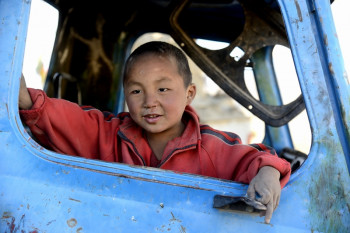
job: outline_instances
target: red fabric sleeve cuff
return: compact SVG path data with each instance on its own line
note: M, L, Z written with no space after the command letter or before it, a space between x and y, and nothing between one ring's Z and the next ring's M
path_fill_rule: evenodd
M44 107L45 103L47 97L44 91L36 89L28 88L28 91L32 100L33 104L32 108L28 110L19 110L20 115L23 121L29 126L35 124L40 117Z
M272 167L276 169L280 172L280 180L281 188L282 188L286 185L289 180L291 173L291 168L290 163L285 160L281 158L277 158L277 156L265 156L265 158L263 159L259 158L258 161L257 161L250 165L248 174L255 174L251 177L248 177L249 181L250 182L258 172L260 168L265 167L263 166L268 166Z

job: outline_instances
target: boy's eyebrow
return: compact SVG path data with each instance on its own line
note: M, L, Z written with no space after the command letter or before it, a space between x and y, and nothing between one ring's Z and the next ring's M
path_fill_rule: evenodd
M172 81L170 78L166 77L162 77L157 80L155 81L158 83L165 81Z
M172 80L170 78L163 76L161 77L157 80L156 81L157 83L166 82L171 82ZM141 85L142 87L142 83L137 81L129 80L126 82L126 85Z
M126 85L141 85L141 83L136 81L128 80L127 81L125 84Z

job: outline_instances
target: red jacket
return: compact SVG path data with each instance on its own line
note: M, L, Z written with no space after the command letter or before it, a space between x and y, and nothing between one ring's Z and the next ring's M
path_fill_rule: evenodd
M52 149L56 152L112 162L120 162L133 165L150 166L152 151L144 135L143 130L130 117L129 113L121 113L116 116L109 113L104 113L91 107L80 107L76 104L64 100L48 98L44 92L40 90L28 89L34 104L31 110L21 110L20 113L23 120L30 128L35 137L45 146ZM179 172L196 174L237 181L249 184L262 166L272 166L281 172L281 187L285 185L289 179L291 170L288 162L276 156L274 150L261 144L249 145L242 145L239 137L235 134L216 130L206 125L200 125L198 117L191 107L186 107L183 119L186 123L186 128L182 136L174 139L167 144L161 162L158 167Z

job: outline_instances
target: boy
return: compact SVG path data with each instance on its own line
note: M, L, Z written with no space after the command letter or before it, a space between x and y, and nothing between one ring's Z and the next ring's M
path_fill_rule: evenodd
M232 133L218 131L204 125L200 125L198 117L193 109L189 106L196 94L196 86L191 83L192 78L186 57L178 48L163 42L151 42L141 46L133 52L127 60L123 82L126 101L130 112L116 115L105 114L91 107L82 107L64 100L48 98L45 93L39 90L27 89L22 76L19 98L19 105L21 117L41 143L57 152L94 159L99 159L112 162L121 162L134 165L147 166L232 180L249 184L247 195L254 199L256 191L260 196L257 200L266 205L265 222L269 223L273 212L279 202L281 189L288 181L291 169L289 163L279 158L265 146L261 145L250 146L242 145L238 136Z

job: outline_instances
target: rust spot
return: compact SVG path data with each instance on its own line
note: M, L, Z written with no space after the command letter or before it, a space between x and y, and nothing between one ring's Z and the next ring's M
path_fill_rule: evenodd
M12 213L10 212L4 212L2 216L2 219L7 219L11 217L12 217Z
M70 218L72 219L67 220L67 225L72 228L76 226L77 224L77 220L74 218Z
M69 174L71 172L69 171L63 170L61 171L65 174Z
M8 105L9 104L5 103L6 109L8 113L8 117L10 120L10 114L9 110Z
M185 227L181 225L180 228L180 232L182 233L186 233L186 228Z
M297 0L294 0L295 5L297 9L298 18L301 23L303 20L300 7Z
M10 233L15 233L19 231L21 226L24 226L24 220L25 216L24 213L18 223L16 223L16 218L11 216L7 217L12 220L10 222L8 219L7 223L7 226ZM6 213L10 213L8 212L4 212L4 214ZM6 230L5 232L7 232Z
M328 45L328 39L327 35L324 35L324 43L327 47Z
M81 201L76 199L70 198L68 199L72 201L79 202L80 204Z
M335 72L334 74L334 71L332 63L329 63L328 68L329 66L329 70L332 76L334 76Z
M15 228L15 223L14 225L15 219L13 216L12 219L11 223L8 222L7 224L10 230L10 232L14 232Z
M179 222L183 222L180 220L175 218L174 214L171 212L172 218L171 217L170 221L175 222L175 221Z
M83 229L82 227L79 227L76 232L77 233L81 233Z
M56 221L57 220L53 220L51 221L46 224L47 226Z

